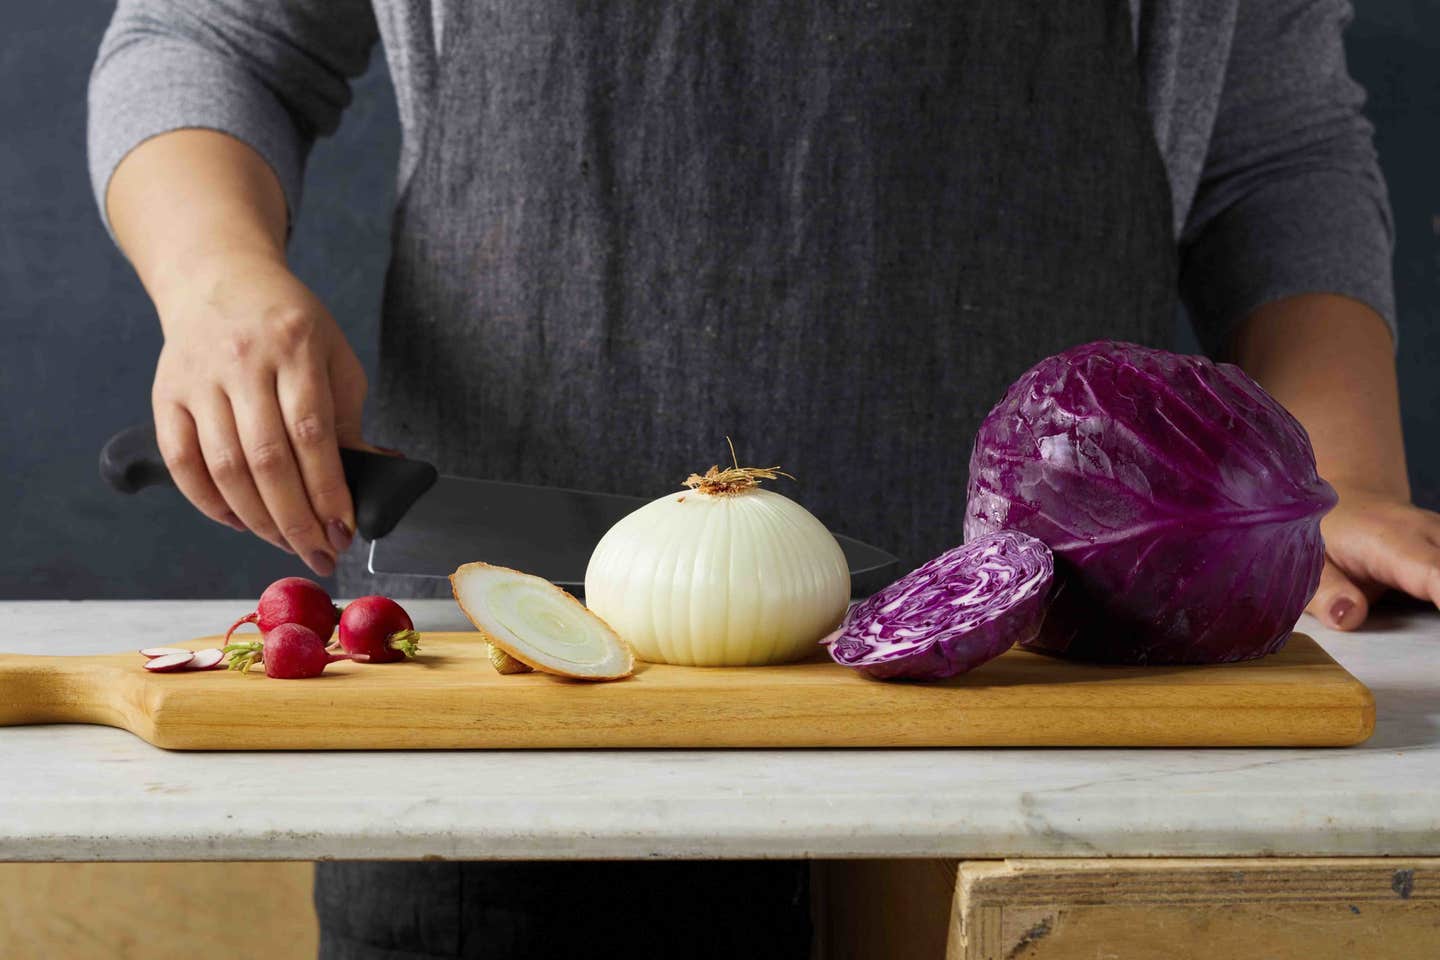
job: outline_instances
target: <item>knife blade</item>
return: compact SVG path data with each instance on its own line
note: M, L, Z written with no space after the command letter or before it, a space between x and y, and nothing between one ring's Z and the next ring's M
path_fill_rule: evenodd
M446 476L441 476L435 485L411 507L399 524L386 536L370 543L368 566L371 573L435 578L447 577L462 563L479 560L532 572L567 588L583 586L585 570L596 543L617 521L651 500L647 498ZM887 576L898 561L889 553L843 535L836 535L853 578Z
M428 463L355 450L342 450L342 466L355 503L358 532L369 544L367 567L371 573L432 579L448 577L461 563L479 560L530 572L565 587L582 588L585 570L596 543L616 521L648 502L648 498L441 475ZM172 482L158 450L152 425L123 430L107 443L101 455L101 476L116 490L127 493ZM888 552L836 533L852 576L852 594L867 595L897 576L898 560Z

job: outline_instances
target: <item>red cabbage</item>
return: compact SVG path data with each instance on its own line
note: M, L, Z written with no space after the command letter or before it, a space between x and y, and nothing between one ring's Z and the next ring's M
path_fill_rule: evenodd
M1020 642L1034 638L1044 617L1054 575L1053 557L1043 543L1018 531L1003 531L976 539L941 555L850 609L839 630L825 641L834 660L876 679L943 679L971 670Z
M978 539L997 529L1020 529L1044 541L1055 554L1059 587L1044 628L1029 648L1081 659L1128 663L1213 663L1254 658L1280 649L1317 585L1324 559L1319 520L1337 501L1333 489L1318 477L1312 448L1302 426L1255 382L1234 365L1118 342L1095 342L1043 360L1020 377L979 428L971 460L964 536Z

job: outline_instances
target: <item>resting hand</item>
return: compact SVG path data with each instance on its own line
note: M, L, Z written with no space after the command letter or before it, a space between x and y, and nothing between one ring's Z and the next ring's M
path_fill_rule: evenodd
M1327 556L1320 584L1306 611L1330 627L1353 630L1365 622L1371 602L1391 588L1440 606L1440 514L1418 508L1399 496L1336 484L1340 499L1336 508L1321 521Z

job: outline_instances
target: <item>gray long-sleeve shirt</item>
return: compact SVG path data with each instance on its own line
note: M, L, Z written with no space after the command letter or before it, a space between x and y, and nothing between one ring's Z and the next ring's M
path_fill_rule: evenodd
M1130 0L1146 103L1170 184L1175 230L1181 253L1181 291L1207 350L1222 350L1236 322L1264 302L1300 292L1334 292L1367 303L1395 327L1391 272L1392 229L1387 197L1362 109L1363 92L1347 73L1341 37L1351 11L1345 0ZM94 188L101 201L115 167L131 149L150 137L181 127L225 131L255 148L275 170L293 213L299 206L305 158L314 138L333 132L350 97L348 81L363 71L376 38L383 41L404 127L398 185L403 193L424 141L451 0L248 0L120 0L94 69L90 92L90 162Z

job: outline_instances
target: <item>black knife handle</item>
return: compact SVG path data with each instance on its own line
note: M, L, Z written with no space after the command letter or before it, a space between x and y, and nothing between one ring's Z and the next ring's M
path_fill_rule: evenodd
M169 485L173 483L159 451L153 424L144 424L128 428L114 435L102 448L99 464L101 478L115 491L132 495L147 486Z
M342 447L340 453L343 471L352 496L356 516L357 530L365 540L375 541L390 533L417 500L436 483L439 474L434 466L426 462Z
M376 540L388 534L411 507L439 478L435 467L426 462L343 448L340 452L343 471L354 503L358 533L367 540ZM153 424L131 426L113 436L101 450L99 465L101 478L117 492L132 494L148 486L173 485L172 480L159 452Z

